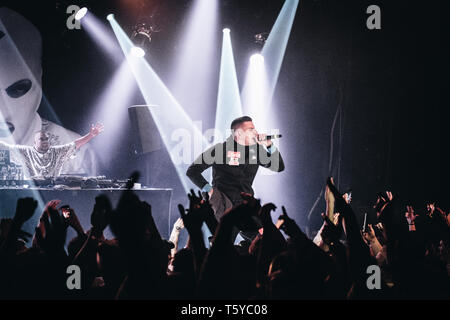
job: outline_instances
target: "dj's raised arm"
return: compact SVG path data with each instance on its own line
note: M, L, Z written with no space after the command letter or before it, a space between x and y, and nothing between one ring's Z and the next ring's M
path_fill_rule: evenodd
M77 150L87 143L92 139L101 133L104 129L104 128L103 124L99 123L95 124L97 125L92 124L91 127L90 132L84 136L83 136L75 141L76 148Z

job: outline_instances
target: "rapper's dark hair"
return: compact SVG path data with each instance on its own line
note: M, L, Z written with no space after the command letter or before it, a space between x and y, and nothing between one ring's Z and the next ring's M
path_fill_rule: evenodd
M248 116L243 116L238 118L237 118L232 121L230 128L233 130L234 130L241 124L245 122L252 121L254 120Z

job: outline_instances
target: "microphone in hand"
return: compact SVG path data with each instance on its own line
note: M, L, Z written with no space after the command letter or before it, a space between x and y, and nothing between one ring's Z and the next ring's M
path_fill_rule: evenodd
M263 141L268 140L281 138L283 136L280 134L269 135L263 134L258 134L257 140L259 141Z

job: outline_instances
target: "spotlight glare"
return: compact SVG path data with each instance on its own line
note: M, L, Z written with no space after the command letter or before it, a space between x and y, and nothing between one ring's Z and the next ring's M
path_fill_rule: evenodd
M248 70L242 95L242 100L245 107L245 114L251 115L255 124L257 124L260 129L267 129L267 116L270 104L268 100L268 93L269 89L267 81L267 74L264 59L261 54L253 54L250 58Z
M79 21L80 20L87 14L88 10L86 7L84 7L77 11L77 13L75 15L75 19Z
M108 14L106 18L108 21L112 21L114 18L114 14Z
M250 57L250 61L253 63L263 63L264 61L264 57L260 54L254 54Z
M210 114L211 110L211 93L218 88L213 80L217 69L210 66L217 64L216 58L219 54L217 38L221 29L218 24L218 18L219 4L222 0L191 0L192 5L187 16L187 20L186 27L182 29L177 37L179 44L179 53L174 64L169 73L169 85L173 94L177 97L177 101L185 108L189 110L190 116L194 119L207 119L204 114ZM196 90L191 89L192 83L196 83Z
M134 47L131 48L130 51L131 54L136 57L141 58L145 56L145 52L142 48L134 46Z
M223 33L230 33L230 29L228 28L224 28L223 31Z

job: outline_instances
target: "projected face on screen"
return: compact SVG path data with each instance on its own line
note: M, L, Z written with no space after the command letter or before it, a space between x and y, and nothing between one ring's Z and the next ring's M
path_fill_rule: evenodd
M38 30L27 20L17 13L6 8L0 8L0 120L0 138L12 137L16 143L20 143L31 128L30 124L36 115L42 97L41 82L42 71L41 62L41 38Z

